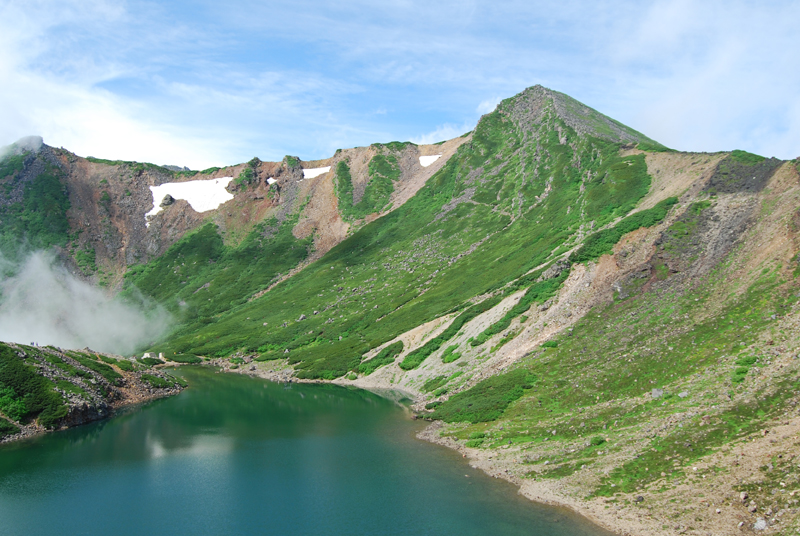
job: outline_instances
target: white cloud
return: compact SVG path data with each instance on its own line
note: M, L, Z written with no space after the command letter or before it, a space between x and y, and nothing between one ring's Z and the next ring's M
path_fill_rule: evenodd
M106 296L102 290L78 279L56 264L53 253L36 252L31 254L14 269L15 275L0 280L0 340L28 344L32 342L75 349L88 346L99 351L127 354L158 339L169 327L169 316L160 306L150 305L147 314L141 308ZM0 257L1 272L8 272L10 264Z
M628 109L615 114L617 119L629 122L649 136L677 149L711 151L739 148L766 155L791 158L800 153L800 97L796 89L800 83L800 55L796 54L795 22L800 16L800 6L793 4L777 5L771 9L740 3L695 3L680 0L654 3L641 20L628 22L631 32L619 29L626 37L615 42L611 47L615 64L626 71L635 68L641 71L637 85L627 94L630 100L620 102Z
M153 7L133 2L136 12L126 11L100 1L85 3L64 1L51 14L48 3L32 3L23 9L0 4L0 79L7 81L0 86L0 146L30 134L41 135L47 144L64 147L80 155L181 165L197 169L239 162L255 156L279 159L286 153L301 154L310 147L317 153L331 146L326 131L351 137L363 130L344 126L321 97L361 91L357 85L312 73L293 71L249 71L240 66L210 61L196 51L205 51L210 59L217 47L227 44L215 32L226 33L224 29L211 29L211 33L174 25L147 10ZM322 138L326 141L309 145L309 139ZM185 76L174 76L173 71L186 70Z
M460 126L451 124L445 124L441 125L431 132L414 137L412 137L410 141L419 145L431 144L452 139L462 135L472 130L475 126L475 122L466 122Z
M171 125L151 120L154 110L145 103L117 95L98 86L129 71L114 60L106 61L98 55L70 56L70 34L62 35L59 30L65 25L78 24L81 31L98 31L101 36L109 30L102 27L124 26L126 13L111 3L97 1L81 3L34 2L21 8L6 3L0 10L0 59L0 79L7 81L0 88L0 140L11 141L29 134L41 135L48 144L65 147L84 156L90 155L118 159L153 161L157 163L188 162L199 167L206 167L222 161L228 155L217 138L191 134Z
M685 0L582 2L566 1L484 3L451 1L435 3L407 0L376 5L363 0L338 5L310 0L265 3L252 0L234 0L234 4L199 4L190 11L169 3L64 0L0 4L0 135L0 145L32 133L82 154L202 167L246 160L253 156L276 160L289 152L308 159L329 156L335 149L406 137L409 133L434 130L416 140L443 139L470 129L477 113L488 113L498 101L538 83L568 94L672 147L699 150L740 148L785 157L797 156L800 67L795 28L800 11L798 3L692 2Z
M482 115L490 113L496 109L497 105L501 102L502 98L497 96L492 98L481 101L477 108L476 107L476 112Z

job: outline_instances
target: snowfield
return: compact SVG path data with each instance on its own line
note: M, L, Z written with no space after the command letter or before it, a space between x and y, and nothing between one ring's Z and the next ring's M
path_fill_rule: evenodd
M304 179L309 179L314 178L325 173L329 172L332 166L327 166L327 167L303 169Z
M437 160L442 156L440 153L439 155L421 156L419 158L420 163L422 167L427 167L433 163Z
M217 179L198 180L176 183L167 183L157 186L149 186L153 196L153 209L145 215L146 220L150 217L154 216L162 210L161 203L164 197L169 194L174 198L186 200L196 212L204 212L218 208L221 204L235 197L225 189L234 177L222 177Z

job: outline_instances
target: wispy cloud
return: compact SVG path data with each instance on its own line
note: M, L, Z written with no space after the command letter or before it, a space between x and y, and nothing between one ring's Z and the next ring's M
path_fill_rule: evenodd
M497 96L492 98L487 99L480 102L476 109L476 112L482 115L494 111L502 99L502 97Z
M100 351L128 354L157 340L169 327L170 316L159 306L148 304L148 313L141 307L106 296L102 290L76 278L58 265L52 254L39 251L29 254L17 267L0 257L0 273L11 270L16 274L0 280L0 340L27 344L34 342L44 345L52 344L69 348L81 348L87 346Z
M464 134L470 131L474 128L475 124L474 122L470 123L465 123L460 126L451 124L444 124L439 126L431 132L414 137L409 140L414 143L422 145L427 144L431 144L455 138Z
M484 3L447 1L434 3L408 0L378 4L364 0L335 4L312 0L194 4L164 3L67 0L0 4L0 100L0 145L27 134L42 134L46 141L84 154L204 167L259 157L272 160L293 153L309 159L328 156L334 149L395 139L429 139L472 127L480 114L490 111L498 101L537 83L562 91L672 147L699 150L740 148L787 158L800 153L800 61L795 42L800 6L792 2L690 2L686 0L586 2L566 1Z

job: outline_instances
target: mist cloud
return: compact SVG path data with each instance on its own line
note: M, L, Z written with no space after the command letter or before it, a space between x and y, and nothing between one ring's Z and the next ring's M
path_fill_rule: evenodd
M433 131L410 139L413 143L421 145L427 144L431 144L452 139L471 131L475 126L476 122L466 122L461 125L447 124L441 125Z
M11 267L9 262L0 258L0 273L14 273L0 280L0 340L28 344L32 342L74 349L89 347L95 350L126 355L158 339L169 327L169 315L162 308L155 306L148 310L107 296L103 291L77 278L56 263L54 254L40 251L29 255L17 266Z
M27 151L34 152L38 152L43 144L43 140L41 136L27 136L18 140L14 143L8 146L0 147L0 160L11 154L11 155L20 154Z

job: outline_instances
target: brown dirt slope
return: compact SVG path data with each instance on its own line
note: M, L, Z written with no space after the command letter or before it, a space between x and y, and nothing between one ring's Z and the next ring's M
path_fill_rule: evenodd
M406 145L400 152L378 145L342 150L331 158L313 161L291 161L289 156L281 162L255 161L201 173L179 172L147 164L100 161L81 158L63 149L43 148L64 171L71 204L68 215L75 237L72 250L94 250L99 271L93 274L81 274L117 289L128 266L146 262L160 255L188 232L208 221L217 224L226 243L237 243L247 235L255 224L273 217L280 222L293 217L298 218L293 233L298 238L314 237L314 248L307 263L319 258L354 231L384 213L372 214L360 221L344 222L339 210L335 171L337 163L344 160L350 163L356 200L362 195L369 179L367 168L369 161L377 154L390 152L396 155L401 169L387 212L395 209L411 198L470 136L465 136L436 145ZM235 197L214 210L198 214L186 201L179 200L166 207L146 224L145 215L154 205L149 187L165 183L242 176L253 169L252 177L239 185L232 183L228 188ZM310 179L304 178L302 169L332 166L332 171ZM442 154L441 158L428 167L420 166L419 155ZM64 252L65 261L71 262L70 252ZM73 261L74 272L80 272Z

